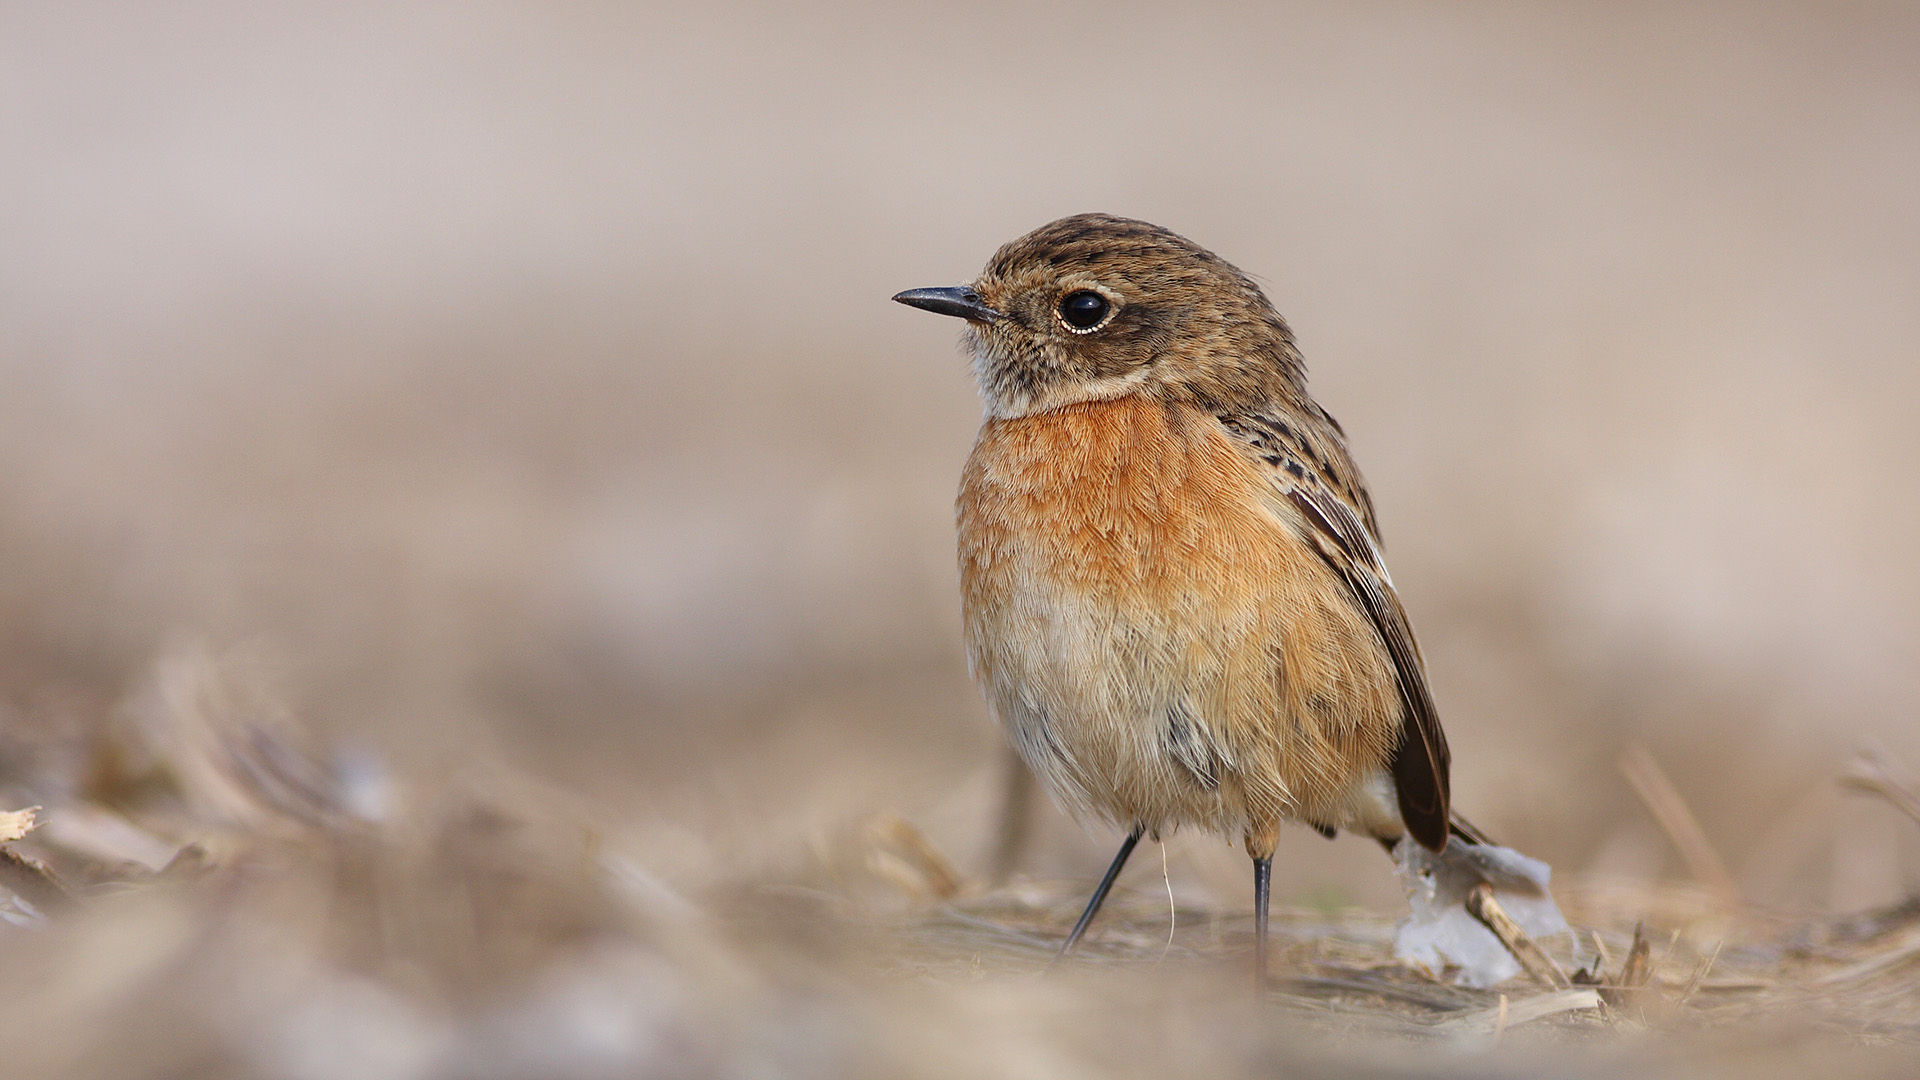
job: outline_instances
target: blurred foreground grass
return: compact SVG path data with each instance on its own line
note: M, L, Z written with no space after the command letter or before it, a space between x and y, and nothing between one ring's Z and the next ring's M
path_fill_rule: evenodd
M680 886L606 846L595 820L521 774L473 774L428 791L387 774L377 758L317 752L286 710L206 650L178 649L158 665L148 692L120 723L83 741L13 745L5 797L43 801L38 826L7 845L0 966L15 989L0 1017L9 1075L44 1077L270 1076L275 1077L808 1076L1539 1075L1802 1076L1904 1076L1920 1039L1920 902L1846 917L1792 918L1741 907L1709 889L1564 882L1558 893L1604 983L1618 978L1638 923L1651 941L1649 979L1636 991L1550 991L1515 980L1492 991L1464 991L1392 960L1392 918L1355 909L1279 912L1276 991L1257 1001L1247 985L1248 914L1181 903L1149 886L1119 895L1076 960L1042 974L1085 884L1021 880L994 890L956 870L910 824L893 818L823 840L789 877Z

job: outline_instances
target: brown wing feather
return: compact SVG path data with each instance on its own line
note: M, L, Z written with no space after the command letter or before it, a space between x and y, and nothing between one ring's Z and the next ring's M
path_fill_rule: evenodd
M1445 848L1449 832L1449 751L1425 675L1423 663L1408 617L1394 589L1370 527L1371 504L1335 426L1309 432L1298 420L1291 424L1278 415L1244 414L1220 417L1223 427L1267 467L1274 487L1312 527L1316 549L1345 582L1378 631L1395 668L1397 688L1403 704L1402 735L1390 763L1402 817L1410 834L1422 845L1437 852ZM1315 407L1315 416L1332 421Z

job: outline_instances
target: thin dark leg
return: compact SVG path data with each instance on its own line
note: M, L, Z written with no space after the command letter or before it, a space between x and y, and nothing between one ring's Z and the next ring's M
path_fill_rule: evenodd
M1268 987L1268 934L1272 863L1270 857L1254 858L1255 880L1255 933L1255 982L1257 991L1264 993Z
M1143 834L1143 827L1137 827L1127 836L1092 896L1086 908L1063 945L1055 957L1056 961L1072 952L1088 928L1129 857Z

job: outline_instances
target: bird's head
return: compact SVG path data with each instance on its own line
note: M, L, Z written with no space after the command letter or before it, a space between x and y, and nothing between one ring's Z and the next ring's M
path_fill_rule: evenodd
M1083 214L1056 220L1000 248L977 279L965 286L907 290L893 297L901 303L965 319L976 377L990 417L1013 418L1076 403L1143 394L1213 408L1304 396L1304 371L1290 331L1256 284L1232 265L1174 232L1144 222L1101 214Z

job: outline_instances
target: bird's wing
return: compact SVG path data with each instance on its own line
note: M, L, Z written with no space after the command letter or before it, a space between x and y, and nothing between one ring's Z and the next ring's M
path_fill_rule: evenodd
M1387 571L1376 540L1371 503L1335 422L1311 403L1309 415L1279 409L1242 411L1218 417L1224 429L1268 475L1274 499L1286 517L1304 523L1306 537L1332 569L1341 577L1378 632L1395 669L1403 709L1402 734L1390 764L1402 817L1413 839L1436 852L1445 848L1449 831L1449 751L1425 675L1423 661L1408 618Z

